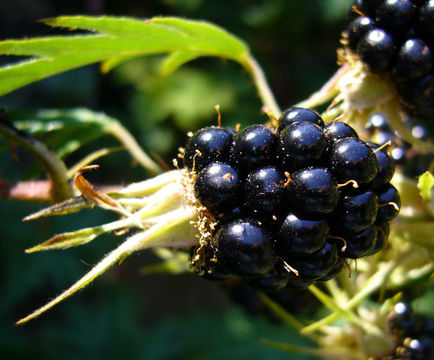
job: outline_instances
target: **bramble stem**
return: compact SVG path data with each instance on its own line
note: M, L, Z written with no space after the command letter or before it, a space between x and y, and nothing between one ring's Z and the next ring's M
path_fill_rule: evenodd
M57 201L63 200L72 197L74 194L72 186L68 183L68 171L63 161L51 150L43 143L39 141L35 138L20 131L13 126L6 117L6 113L3 111L0 115L2 120L0 124L0 133L3 133L6 137L27 150L41 163L51 180L51 186L50 193L52 200Z
M244 63L244 65L252 77L254 81L256 87L258 91L259 96L262 102L271 112L274 116L279 117L281 111L279 106L276 101L269 85L264 74L263 70L256 60L253 56L249 55L247 58L247 63Z

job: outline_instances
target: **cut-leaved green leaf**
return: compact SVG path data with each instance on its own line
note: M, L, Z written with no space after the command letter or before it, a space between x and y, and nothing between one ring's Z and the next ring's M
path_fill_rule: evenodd
M169 57L169 61L164 62L165 73L171 72L184 63L199 56L216 56L234 60L245 66L249 53L248 48L243 42L219 27L203 21L195 21L177 18L164 18L158 17L146 20L121 17L112 17L65 16L56 18L44 20L47 25L72 29L88 30L94 34L34 38L19 40L8 40L0 42L0 54L24 56L31 56L35 58L0 68L0 96L33 82L64 71L97 62L103 62L104 72L126 60L144 55L159 54L176 54Z
M210 56L233 60L241 64L252 76L263 103L277 116L279 109L265 79L262 70L251 55L245 43L220 27L204 21L189 20L173 17L157 17L149 19L137 19L125 17L101 16L97 17L85 16L63 16L42 21L49 26L66 28L70 30L88 30L89 34L72 34L68 36L56 36L0 41L0 55L28 56L30 59L0 67L0 96L37 81L78 67L100 62L102 71L107 72L124 61L146 55L167 55L162 64L162 74L169 74L185 63L199 57Z

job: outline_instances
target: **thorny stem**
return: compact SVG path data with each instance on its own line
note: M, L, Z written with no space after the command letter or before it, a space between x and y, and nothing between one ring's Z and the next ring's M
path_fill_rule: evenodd
M247 58L247 62L243 64L252 77L259 94L259 96L262 102L269 110L275 117L279 117L280 113L280 108L275 99L273 94L267 81L264 73L261 67L253 56L249 55Z

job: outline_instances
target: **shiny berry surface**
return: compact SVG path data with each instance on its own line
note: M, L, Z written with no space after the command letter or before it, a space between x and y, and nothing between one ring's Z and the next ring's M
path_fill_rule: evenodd
M335 213L336 216L335 220L336 226L346 231L353 232L358 232L370 226L375 222L377 215L379 204L378 196L374 191L368 190L356 195L350 195L342 196Z
M316 111L309 109L297 107L291 107L282 113L279 119L279 124L278 131L280 132L287 126L297 122L308 122L313 123L321 127L324 127L324 122L320 116Z
M368 255L372 250L374 248L377 237L377 226L373 225L359 232L353 233L342 234L341 237L345 239L346 243L346 249L339 248L339 255L343 257L357 259Z
M342 270L344 266L344 262L339 260L335 263L335 264L331 269L330 271L329 271L324 275L318 279L316 280L319 281L327 281L332 279L336 277Z
M318 164L328 144L328 140L323 131L318 125L308 122L298 122L288 126L280 133L280 150L279 154L283 167L286 171L295 170Z
M276 147L278 140L278 136L269 128L262 125L253 125L241 131L236 137L235 142L230 154L231 158L231 163L243 172L248 172L263 166L269 166L274 162L276 154Z
M336 141L343 138L358 138L358 136L355 130L349 125L343 122L336 121L328 125L324 128L324 131L326 135L330 142L334 143Z
M393 185L389 184L379 191L378 190L379 207L377 217L377 221L390 221L395 218L398 214L401 203L399 194L396 188Z
M244 183L243 192L246 206L250 207L251 211L256 214L263 213L267 215L277 215L280 209L286 190L285 186L286 178L280 171L273 167L268 167L264 168L261 168L249 173Z
M329 226L326 220L310 220L301 218L291 213L288 214L280 228L275 246L278 248L279 254L285 254L287 255L293 253L310 254L318 250L324 246L327 240L327 236L329 231Z
M226 161L229 156L229 152L233 143L234 139L232 134L226 130L214 127L208 127L199 131L192 136L186 146L184 154L184 166L191 171L194 168L198 172L211 163L218 161Z
M303 170L300 170L292 174L288 188L288 200L292 205L292 207L297 214L309 214L313 215L318 214L327 214L332 212L337 205L339 198L339 192L335 181L331 173L325 168L308 168Z
M267 273L261 277L249 279L248 283L259 290L267 292L279 290L286 286L288 282L290 277L290 273L288 269L286 269L281 259L276 259L275 263L272 269Z
M388 222L383 222L376 224L377 228L377 237L375 243L373 247L366 255L372 255L377 253L382 250L385 246L390 232L390 226Z
M384 30L378 28L369 31L364 35L358 44L357 48L357 52L364 64L368 67L369 71L375 74L380 74L389 69L392 58L396 50L392 36Z
M378 172L378 163L375 155L372 149L367 144L360 140L355 138L345 138L337 141L336 142L330 152L330 167L331 171L339 183L344 183L350 180L353 180L360 184L369 182L374 179Z
M414 8L412 2L409 0L383 0L379 5L376 11L376 20L378 25L383 28L394 32L395 34L397 31L406 32L410 26L412 20Z
M240 219L222 225L216 235L214 245L218 250L216 254L218 260L222 266L230 272L236 275L248 277L253 277L263 275L273 268L275 260L275 256L271 241L271 234L256 222L248 219Z
M195 195L202 205L213 211L219 212L232 207L235 199L238 197L240 189L240 179L237 171L232 167L226 164L220 163L213 163L204 168L198 175L194 187Z
M426 4L421 7L418 13L417 22L417 28L426 38L434 39L434 0L428 0Z
M378 165L378 172L376 176L372 181L372 188L378 188L390 182L394 174L395 170L395 166L394 162L385 149L377 150L376 152L375 150L379 148L379 145L374 143L367 143L375 152L375 155L377 159Z
M375 22L371 18L364 16L359 16L352 21L347 28L347 32L348 46L351 50L356 51L358 43L364 35L375 27Z
M330 271L333 267L337 261L337 255L336 244L329 242L327 242L324 247L313 253L309 255L305 256L289 257L284 259L290 266L294 268L299 272L299 276L303 279L310 280L315 280L320 278Z
M423 40L419 39L409 39L402 46L399 51L392 70L393 81L407 81L416 79L428 75L431 71L433 67L433 55L431 50Z

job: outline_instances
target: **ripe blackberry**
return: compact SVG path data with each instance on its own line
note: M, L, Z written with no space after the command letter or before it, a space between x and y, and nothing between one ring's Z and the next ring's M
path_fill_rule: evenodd
M431 119L434 115L434 84L432 78L434 74L433 58L434 48L434 1L400 0L381 0L377 1L354 1L351 8L349 18L350 22L343 34L343 43L347 50L341 58L345 62L352 63L359 59L371 73L378 75L397 90L392 93L397 95L397 99L406 113L416 119Z
M299 272L298 277L303 280L317 280L331 271L337 261L337 254L336 245L331 242L326 242L326 244L320 249L315 252L308 255L301 255L295 254L284 256L282 257L288 264Z
M382 28L391 31L395 33L400 32L404 32L408 30L411 24L414 9L411 0L385 0L381 1L376 11L376 15L375 19L378 25Z
M256 277L264 274L271 270L274 265L275 257L271 242L271 234L252 219L239 219L222 225L218 231L214 239L213 247L217 249L216 254L218 261L227 271L236 275L247 277Z
M387 153L384 149L378 150L379 146L380 145L370 142L368 144L375 152L378 164L378 172L376 176L372 181L372 188L378 188L385 184L389 183L393 176L395 171L395 166L393 161L391 157Z
M321 214L330 214L335 208L339 199L339 192L337 186L337 184L332 175L326 168L309 168L297 171L291 175L288 191L288 200L297 214L308 214L312 215Z
M433 62L432 58L433 56L432 52L426 43L420 39L409 39L403 44L398 53L392 71L393 80L400 82L412 80L428 75L431 71L433 66Z
M288 214L279 230L278 235L275 241L275 247L277 247L280 254L286 254L295 253L307 255L317 251L324 246L327 240L327 236L329 231L329 226L326 220L310 220L301 218L291 213Z
M360 184L367 183L375 178L378 172L378 163L375 155L372 149L364 142L356 138L345 138L337 141L335 143L331 149L329 161L330 163L330 169L339 183L344 183L350 180L353 180Z
M204 255L203 257L205 263L200 265L200 271L198 271L198 275L202 278L207 280L218 281L228 280L231 276L215 259L215 253L211 246L207 245L203 247L197 246L192 248L190 252L190 256L193 262L196 261L195 257L198 256L198 250L200 247Z
M390 231L390 226L388 222L381 222L377 224L376 223L377 229L377 237L374 245L372 248L366 255L372 255L377 253L385 247Z
M281 172L274 167L264 167L249 173L244 183L243 192L246 207L251 209L251 213L257 215L262 214L267 218L271 218L279 213L284 198L285 190L285 186L286 178Z
M309 166L315 166L319 163L328 145L328 140L323 130L316 124L309 122L296 122L284 128L280 135L280 147L279 155L283 168L288 171L292 171Z
M374 225L372 225L359 232L352 232L340 234L340 236L345 240L346 244L344 248L339 247L339 256L349 258L355 259L360 258L366 256L371 253L375 245L377 238L377 227Z
M344 266L344 262L342 260L338 260L335 264L331 269L330 271L329 271L324 275L318 279L316 280L322 282L330 280L336 277L342 270Z
M349 195L341 196L340 201L335 213L336 217L336 227L348 232L359 232L372 225L376 219L379 206L379 202L377 194L373 190L368 190L354 195Z
M377 74L385 73L390 67L391 61L395 51L395 45L392 36L384 30L376 28L367 32L358 43L357 48L357 52L363 62L372 73Z
M242 172L248 172L260 167L271 165L275 159L276 153L276 145L278 141L277 135L269 128L263 125L253 125L238 133L236 137L235 142L230 154L231 157L230 162Z
M201 276L215 280L225 279L232 274L244 278L253 286L266 291L286 287L297 289L305 288L315 281L325 281L337 275L342 268L346 258L358 258L378 252L386 243L389 230L388 223L397 213L399 206L399 198L389 181L393 174L393 165L386 151L373 144L369 145L360 139L352 127L342 122L335 122L324 127L321 117L313 111L299 108L290 108L282 114L281 119L288 122L280 134L264 125L253 125L239 132L225 159L210 163L199 172L187 172L194 182L195 197L202 206L197 206L199 218L200 245L191 264Z
M279 290L286 286L289 280L290 276L290 272L285 266L283 262L280 258L276 258L275 264L271 270L263 276L256 278L248 279L248 284L254 287L259 290L267 292Z
M291 107L283 112L279 118L279 124L278 131L280 132L288 126L294 123L301 122L308 122L313 123L317 125L322 128L324 126L324 122L320 116L316 111L309 109L297 107Z
M357 46L359 42L366 33L371 30L375 28L375 21L368 17L364 16L358 16L350 23L347 29L348 46L351 50L355 51L357 50Z
M393 338L395 347L394 352L385 358L420 360L431 359L433 356L433 342L434 338L433 323L432 319L416 313L412 309L411 305L405 302L399 302L394 305L392 310L386 318L388 331Z
M355 130L349 125L343 122L337 121L325 126L324 131L328 139L331 143L333 143L338 140L344 138L358 138L358 136Z
M433 27L434 19L434 0L428 0L425 4L421 6L419 10L416 24L417 28L421 35L427 38L431 39L432 43L434 36L434 25Z
M396 188L390 184L386 184L382 189L378 191L378 198L379 204L377 217L377 221L390 221L395 218L398 214L401 203L400 202L400 197L398 192Z
M201 203L203 205L212 211L220 212L232 207L234 201L238 196L240 188L240 179L237 171L229 165L222 163L211 163L201 171L198 175L194 185L195 196Z
M218 161L225 161L228 159L229 153L234 141L233 135L227 130L214 127L209 127L198 131L192 136L186 146L183 159L185 167L190 170L194 169L198 172L211 163Z

